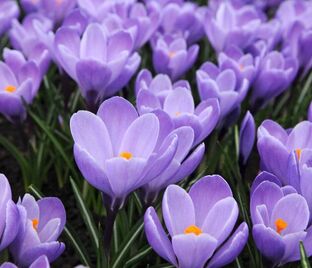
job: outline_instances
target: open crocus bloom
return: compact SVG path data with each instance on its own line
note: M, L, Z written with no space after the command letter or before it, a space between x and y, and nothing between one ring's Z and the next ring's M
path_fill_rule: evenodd
M303 241L308 256L312 255L312 230L310 226L308 229L309 217L309 209L306 200L300 195L296 193L295 189L289 186L282 188L272 181L265 181L255 186L251 196L250 208L253 225L253 237L257 246L261 253L275 265L282 264L300 259L299 241Z
M136 81L137 97L137 106L140 113L145 113L157 110L161 110L168 114L175 128L183 126L190 126L194 132L194 145L196 145L205 139L213 130L218 123L220 111L219 104L216 98L203 101L195 108L194 100L189 85L187 81L179 81L172 85L170 78L166 75L159 74L153 79L150 72L147 70L142 70L139 74Z
M55 49L58 61L64 69L79 85L83 95L89 104L99 103L102 99L112 95L122 88L130 79L136 70L140 62L140 56L136 53L132 54L133 42L131 35L129 33L122 31L117 32L110 36L103 26L97 23L93 23L88 25L81 38L76 30L68 27L61 27L57 32L55 36Z
M112 205L118 199L121 206L128 194L154 178L162 172L167 167L174 156L177 144L175 135L169 139L165 139L163 146L156 147L158 140L161 136L159 120L155 114L145 114L139 117L136 110L131 103L120 97L114 97L103 102L96 115L90 112L84 111L80 111L72 116L70 124L71 131L74 141L74 154L76 162L85 179L93 186L111 197L112 201Z
M164 195L162 205L163 216L170 238L166 234L153 207L147 209L144 220L146 236L150 244L159 255L177 267L182 268L203 268L208 261L207 267L221 267L233 261L246 244L248 236L248 228L245 222L240 225L232 235L231 235L238 216L238 206L232 195L231 189L225 180L221 177L217 175L206 176L193 185L188 193L182 188L178 186L172 185L167 188Z
M209 10L206 17L205 28L208 38L215 50L219 52L223 50L232 45L235 45L240 48L244 49L250 45L255 40L256 36L256 32L258 28L261 24L262 19L261 14L254 6L250 5L246 5L240 8L236 8L232 5L231 1L220 1L221 2L217 7L216 11Z
M221 69L216 66L210 62L205 62L201 67L196 73L197 84L201 100L206 100L210 98L217 98L220 103L220 108L221 118L223 118L235 109L240 106L240 104L244 99L248 91L249 87L249 81L245 78L237 77L236 73L231 69Z
M38 201L35 200L33 196L26 194L18 203L18 207L21 219L19 231L15 240L11 245L10 249L15 261L19 267L28 267L38 258L43 255L47 257L49 262L52 262L61 255L65 248L65 245L61 242L56 241L60 235L64 227L66 220L66 216L64 207L61 201L57 198L47 197L49 198L43 198Z
M48 258L44 255L42 255L33 262L29 267L30 268L50 268L50 266ZM15 264L6 262L1 265L0 268L18 268Z
M187 72L194 64L197 58L199 50L199 46L197 44L193 45L188 48L186 41L183 37L165 36L167 37L159 37L155 43L153 47L153 64L154 68L157 73L161 73L169 75L174 82Z
M18 222L20 218L19 215L18 210L16 206L12 200L12 195L10 186L8 181L6 177L2 174L0 174L0 216L1 214L0 221L0 251L7 247L15 238L17 234L18 230Z
M0 112L13 122L17 122L25 119L26 113L23 101L27 104L30 104L35 96L39 88L41 77L39 69L35 62L26 60L20 51L4 49L4 55L5 63L0 61Z
M312 123L308 121L304 121L299 123L290 131L285 130L277 123L271 120L265 120L260 126L257 133L258 139L257 145L262 165L262 170L275 174L282 182L284 186L290 184L288 178L289 178L288 169L289 158L292 152L296 152L296 155L300 157L300 152L304 149L312 149L312 141L311 137L312 129Z

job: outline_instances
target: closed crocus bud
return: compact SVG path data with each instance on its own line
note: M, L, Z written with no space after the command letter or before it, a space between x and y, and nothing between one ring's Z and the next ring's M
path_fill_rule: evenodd
M266 120L259 126L257 134L258 139L257 144L258 150L262 164L262 170L272 173L280 179L285 186L289 184L288 168L290 155L294 152L300 157L302 149L312 149L312 141L311 137L312 129L312 123L308 121L301 122L288 132L282 128L279 124L271 120Z
M256 246L264 257L271 261L273 265L282 265L286 263L299 260L300 256L299 244L302 240L307 254L307 256L312 256L312 247L310 242L312 237L312 228L308 226L309 220L309 209L306 200L300 195L296 193L295 189L289 186L285 189L270 181L263 181L254 190L251 196L250 207L251 215L253 226L253 236Z
M242 49L244 49L250 45L255 41L256 37L256 32L260 25L261 25L262 19L261 13L252 5L247 5L240 8L237 8L232 5L231 1L223 1L217 6L216 10L209 10L206 17L205 28L208 39L216 51L220 52L224 50L229 46L234 45Z
M312 102L311 102L308 108L308 110L307 117L310 122L312 122Z
M153 64L154 68L157 73L161 73L169 75L172 80L175 81L185 74L194 64L197 58L199 50L199 46L196 44L188 48L186 40L182 37L165 36L167 37L161 37L158 39L153 47Z
M50 268L50 266L48 258L44 255L42 255L33 262L29 267L30 268ZM18 268L15 264L6 262L1 265L0 268Z
M167 139L164 146L158 145L158 139L162 139L163 133L160 129L159 119L155 114L149 113L139 116L136 110L131 103L120 97L113 97L103 102L96 114L85 111L79 111L72 116L70 123L70 127L74 142L74 156L77 164L84 177L90 184L110 197L111 201L108 205L119 208L123 203L128 194L150 181L160 174L170 163L173 157L177 147L177 143L175 135Z
M193 129L194 135L193 145L196 145L201 142L213 131L219 120L220 110L218 100L214 98L202 101L196 108L195 106L189 83L183 80L177 82L173 84L167 75L160 74L152 78L151 73L147 70L142 70L139 74L136 81L137 99L137 107L140 113L145 113L157 110L161 110L168 114L174 127L188 126Z
M149 243L158 254L176 267L185 268L222 267L232 262L242 250L247 242L248 234L248 228L246 223L244 222L232 233L234 227L236 223L239 211L238 206L232 195L231 189L225 180L221 177L217 175L204 177L194 184L188 194L183 188L173 185L169 186L165 191L162 203L162 211L165 224L170 236L168 236L162 226L155 210L153 207L148 208L145 214L144 220L145 232ZM204 265L208 262L208 266Z
M84 97L92 110L96 109L99 103L104 99L114 94L128 83L130 79L138 67L140 62L140 56L136 53L132 53L133 47L133 42L132 37L129 33L122 31L115 32L110 36L102 25L94 23L88 25L81 38L75 29L66 27L61 27L57 32L55 38L55 50L59 63L64 69L78 84Z
M284 56L281 52L275 51L271 51L262 59L259 68L259 73L255 81L251 98L251 103L255 110L256 109L260 108L268 102L268 101L282 93L291 83L295 77L297 73L298 69L298 63L296 59L290 56Z
M4 58L5 62L0 62L0 112L13 122L19 122L25 119L26 115L25 107L23 102L30 104L36 95L41 81L41 76L40 71L37 65L34 61L27 61L24 57L22 53L18 51L5 49L4 52Z
M8 247L15 238L17 234L18 230L18 224L20 219L18 210L16 206L12 200L12 195L10 186L8 181L4 174L0 174L0 213L1 217L0 218L0 251Z
M217 66L210 62L205 62L196 73L196 77L198 89L201 100L206 100L210 98L218 98L220 105L220 120L238 108L239 108L241 103L244 99L248 91L249 87L249 81L245 78L240 81L241 78L237 77L235 71L231 69L221 69L217 67Z
M6 32L10 27L13 19L18 17L19 15L19 9L17 3L13 0L4 0L0 2L0 36Z
M48 260L48 263L51 263L61 255L65 248L64 243L56 241L65 227L66 217L64 206L58 198L49 197L40 199L37 202L32 195L27 194L17 203L21 219L19 230L15 240L10 247L10 251L14 258L16 264L20 267L28 267L44 254ZM39 263L47 263L46 259L44 257L38 260Z
M242 122L240 131L239 142L239 156L241 160L243 165L245 165L248 159L254 144L255 140L255 136L256 128L254 119L252 115L248 110Z

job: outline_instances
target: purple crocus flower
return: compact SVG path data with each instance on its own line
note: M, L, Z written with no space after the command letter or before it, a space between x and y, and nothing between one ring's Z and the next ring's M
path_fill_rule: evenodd
M0 36L4 33L10 28L12 20L15 18L17 18L19 15L19 10L17 4L14 0L4 0L0 2Z
M25 56L30 60L33 60L39 66L42 77L47 71L49 67L50 61L52 56L49 50L49 45L51 47L49 34L52 28L52 24L51 20L40 14L31 14L26 16L21 24L16 20L13 21L11 30L9 31L9 35L11 43L14 49L22 51Z
M281 53L277 51L271 51L262 59L259 68L259 73L256 80L255 80L251 98L251 103L254 108L259 108L266 104L268 101L282 93L291 83L294 79L297 73L298 67L298 63L296 59L292 57L285 56Z
M165 38L160 37L156 42L153 48L153 64L154 68L157 73L161 73L169 75L172 80L175 81L185 74L194 64L198 55L199 50L199 46L196 44L188 48L185 38L179 37L175 38L170 36L163 37Z
M54 21L56 23L61 23L64 18L70 13L75 6L76 4L76 0L25 0L21 0L21 4L23 8L27 13L32 12L36 12L40 13Z
M130 79L138 67L140 62L140 56L136 53L132 53L133 47L133 41L129 33L121 31L109 36L104 27L97 23L93 23L88 25L81 38L75 29L63 27L56 32L55 41L55 49L58 61L64 69L79 85L83 96L90 106L96 106L102 100L114 94L129 82Z
M10 247L10 251L14 258L15 262L20 267L28 267L38 258L44 254L50 263L59 257L65 249L65 245L61 242L56 241L60 235L64 227L66 220L66 216L64 207L61 201L57 198L47 197L36 201L33 196L26 193L22 200L19 200L18 207L21 219L19 230L16 238ZM41 262L45 263L45 259Z
M42 255L33 262L29 267L30 268L50 268L50 266L48 258L44 255ZM6 262L1 265L0 268L18 268L15 264Z
M242 50L235 46L231 46L223 52L219 53L218 58L218 63L221 70L232 69L235 73L238 80L239 78L240 84L245 77L249 82L249 84L252 84L258 72L259 62L259 57L255 57L249 53L245 54Z
M186 40L189 45L193 44L202 38L205 34L203 26L204 19L206 11L206 7L198 7L195 3L186 2L182 4L176 3L170 3L164 6L161 11L161 22L155 37L152 41L154 45L159 36L166 35L172 35L182 37Z
M263 256L270 260L275 265L281 265L293 261L300 260L299 242L303 241L308 256L312 255L312 247L310 242L312 237L312 227L308 228L309 218L309 209L306 200L301 195L297 194L294 188L290 187L283 189L272 181L264 181L255 187L251 195L250 208L253 225L253 237L257 247Z
M303 67L304 71L302 75L305 75L312 65L312 54L310 49L312 41L312 24L310 19L312 15L312 7L311 2L307 1L284 1L279 8L276 14L277 18L281 21L283 32L284 41L283 48L284 53L291 55L298 59L300 67Z
M20 218L19 213L17 207L12 200L12 195L11 188L7 179L4 174L0 174L0 212L1 217L0 218L0 251L8 247L15 238L17 234L18 230L18 223Z
M239 140L239 150L240 158L242 162L243 165L245 165L248 159L254 145L256 128L254 119L252 115L248 110L242 122L240 131Z
M113 97L103 102L100 107L96 115L87 111L80 111L73 115L70 122L71 131L74 141L74 154L76 162L85 179L93 186L109 196L111 200L111 208L118 206L122 206L124 201L128 194L151 180L160 174L170 163L176 151L177 146L176 135L164 139L163 144L157 145L159 139L163 140L163 136L158 117L151 113L138 116L136 109L126 100L120 97Z
M247 242L248 234L248 228L245 222L239 225L235 232L231 235L237 219L239 211L238 206L227 183L221 176L215 175L204 177L194 184L188 193L182 188L171 184L165 191L162 204L162 211L164 220L170 237L167 236L153 207L148 208L144 218L145 232L149 243L156 252L163 258L175 266L181 268L203 268L208 261L208 267L222 267L232 262L242 250Z
M219 103L217 99L211 99L203 101L195 108L193 97L189 85L187 81L179 81L173 84L167 75L159 74L154 79L148 70L144 69L139 74L136 81L137 101L137 106L138 110L141 114L157 110L161 110L169 115L175 129L181 126L189 126L193 128L194 134L194 145L198 144L206 138L212 131L218 122L220 113Z
M308 121L299 122L292 130L286 131L277 123L271 120L265 120L258 129L258 140L257 145L262 165L262 169L272 173L278 177L282 182L284 186L290 184L288 178L288 164L289 158L292 152L296 152L298 156L303 149L312 149L312 141L311 137L312 129L312 123Z
M233 6L230 1L222 1L217 7L216 11L209 10L206 17L205 28L208 38L215 50L219 52L222 51L231 45L235 45L240 48L243 49L247 47L252 44L256 37L256 32L258 28L262 23L263 17L255 7L251 5L247 5L239 8Z
M247 79L243 78L241 83L232 69L226 69L222 70L210 62L205 62L201 67L196 73L197 83L199 93L201 100L206 100L210 98L217 98L220 104L220 108L221 118L223 118L228 114L240 106L240 104L244 99L246 95L249 88L249 83Z
M0 62L0 112L13 122L18 122L25 119L26 115L25 107L23 102L30 104L38 91L41 80L40 70L34 61L27 61L21 52L14 50L5 49L3 55L5 62Z

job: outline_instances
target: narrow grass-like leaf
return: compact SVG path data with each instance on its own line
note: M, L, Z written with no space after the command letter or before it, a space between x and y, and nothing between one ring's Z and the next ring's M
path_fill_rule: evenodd
M89 210L86 206L79 190L76 184L72 178L70 178L70 182L79 208L87 228L91 236L95 249L96 252L99 247L99 235L98 231L95 226L96 226Z
M127 254L131 248L132 244L140 234L141 233L143 229L144 224L141 220L136 223L136 224L131 230L129 233L129 234L124 240L124 241L120 247L120 249L116 256L117 256L113 262L112 268L123 267L124 267L123 264L124 259L127 257Z
M311 268L311 267L308 257L307 257L305 249L303 244L301 240L300 242L300 254L301 258L300 263L302 268Z
M152 248L150 246L146 246L141 250L134 256L126 262L125 267L125 268L130 267L128 268L132 267L137 264L146 256L152 251Z

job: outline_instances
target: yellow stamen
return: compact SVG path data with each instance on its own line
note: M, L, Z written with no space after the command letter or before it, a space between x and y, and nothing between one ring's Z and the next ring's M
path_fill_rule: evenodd
M296 150L295 148L295 152L297 156L298 160L300 160L301 154L301 149L297 148Z
M276 231L278 234L282 234L280 233L288 226L287 222L286 222L282 219L280 218L275 221Z
M129 152L128 152L124 151L126 152L122 152L118 155L121 157L127 160L129 160L133 157L131 153Z
M176 54L176 52L172 51L171 50L168 54L169 58L173 58Z
M198 236L198 235L202 234L202 230L198 227L195 225L191 225L187 227L184 231L185 234L194 234Z
M32 224L34 229L37 231L39 222L40 221L36 218L32 220Z
M9 85L5 87L5 91L11 93L15 92L16 91L16 87L12 85Z

